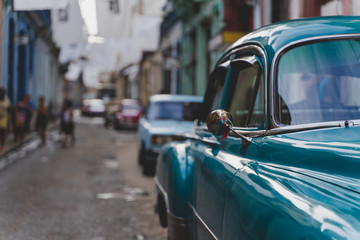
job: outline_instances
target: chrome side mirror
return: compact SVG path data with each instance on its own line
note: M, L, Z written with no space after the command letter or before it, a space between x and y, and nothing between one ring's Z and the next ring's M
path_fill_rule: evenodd
M233 126L232 119L231 115L227 111L219 109L213 111L209 114L206 122L208 130L212 133L217 136L223 135L224 133L228 133L232 127Z
M221 109L218 109L213 111L209 114L206 122L208 130L212 133L217 136L222 136L222 139L225 139L230 131L243 140L247 143L247 144L251 142L251 138L245 136L236 132L233 128L233 122L232 117L230 113L226 111Z

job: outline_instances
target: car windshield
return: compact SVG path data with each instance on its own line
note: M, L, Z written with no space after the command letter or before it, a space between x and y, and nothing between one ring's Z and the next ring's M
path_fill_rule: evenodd
M314 123L329 121L336 121L360 119L360 95L358 92L360 88L360 40L336 40L309 44L294 48L285 53L281 58L279 62L276 86L277 91L276 98L276 112L277 120L282 124L288 125Z
M104 104L103 100L99 99L92 99L88 101L87 104L94 106L99 106L102 105L100 106L104 105Z
M164 101L154 102L150 103L149 108L147 114L147 118L150 120L172 120L189 121L193 121L198 118L200 110L201 103L193 102L180 102Z
M122 109L125 110L137 110L141 111L141 107L142 106L138 105L133 104L135 105L125 104L127 105L122 105Z

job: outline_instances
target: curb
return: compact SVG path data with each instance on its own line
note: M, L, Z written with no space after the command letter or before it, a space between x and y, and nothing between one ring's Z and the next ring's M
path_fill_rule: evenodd
M28 143L32 140L36 138L39 138L38 133L37 135L36 131L32 131L25 136L23 141L19 142L9 143L7 147L5 143L5 151L1 153L0 154L0 159L4 157L10 153L18 149L24 145ZM46 131L50 131L55 129L58 128L59 125L57 120L54 121L49 123L47 128ZM14 141L9 139L8 138L11 138L7 136L7 138L8 139L4 141Z

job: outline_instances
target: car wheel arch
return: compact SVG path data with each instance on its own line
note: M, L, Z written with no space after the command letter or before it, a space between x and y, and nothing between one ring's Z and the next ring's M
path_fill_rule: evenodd
M172 143L163 149L162 153L158 159L158 163L157 172L158 182L163 188L168 197L168 208L171 213L172 214L177 216L187 218L189 211L187 203L188 201L188 197L187 192L189 191L188 186L189 177L187 172L189 167L190 161L188 161L186 154L186 148L188 147L186 143Z

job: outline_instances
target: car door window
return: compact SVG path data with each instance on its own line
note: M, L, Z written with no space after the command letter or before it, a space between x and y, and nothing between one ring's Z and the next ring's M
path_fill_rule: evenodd
M225 80L229 70L230 66L230 61L228 61L218 66L212 73L210 77L209 84L209 86L205 95L204 101L204 105L200 119L205 123L206 119L210 112L214 110L223 108L224 101L223 99L223 95L225 87Z
M233 118L233 123L235 127L258 128L263 125L264 115L264 84L262 70L258 62L248 62L242 60L233 64L233 72L231 78L231 82L228 107L229 111Z
M276 99L276 115L279 124L290 125L319 123L327 121L334 121L353 120L360 119L360 100L358 92L360 85L359 66L360 44L360 40L334 40L332 41L317 42L299 46L291 49L283 54L279 61L276 84L277 92Z
M215 92L211 106L211 110L214 110L221 107L221 99L224 88L224 83L221 78L218 78L214 81L216 81L214 88L214 92Z

